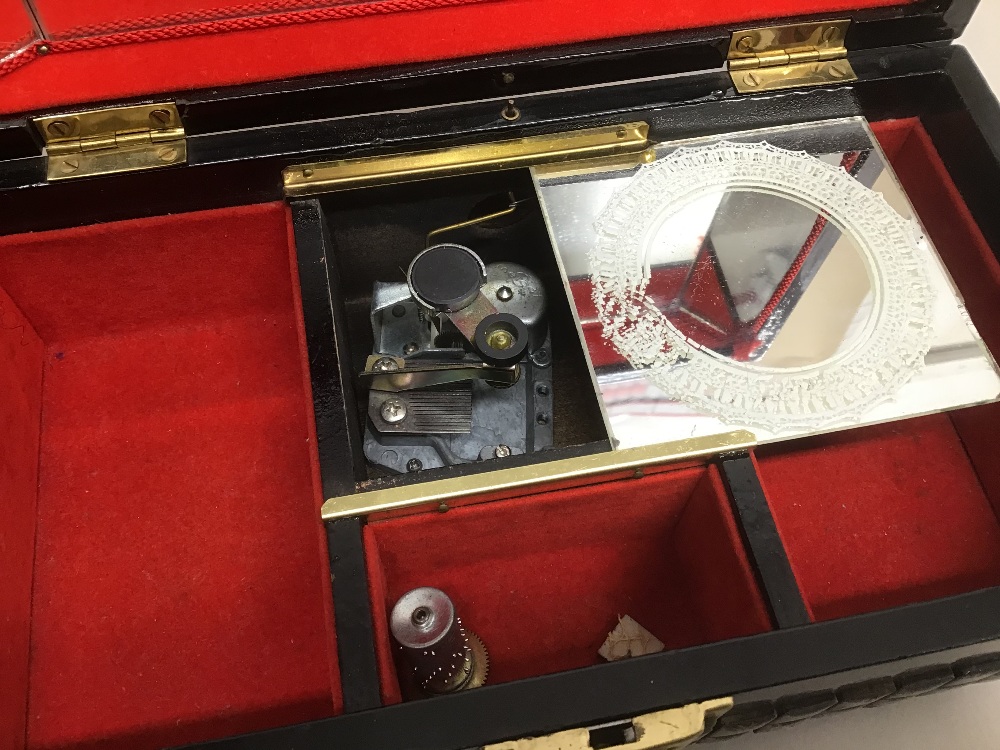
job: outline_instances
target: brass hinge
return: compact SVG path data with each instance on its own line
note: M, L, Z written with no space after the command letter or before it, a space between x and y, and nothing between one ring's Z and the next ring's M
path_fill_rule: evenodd
M728 57L729 70L735 87L741 94L855 81L857 77L848 61L845 41L850 19L750 29L736 32L732 35Z
M135 171L184 163L187 159L186 135L176 105L172 103L151 104L94 110L35 118L33 122L43 137L47 159L47 176L50 181L80 177Z
M733 698L725 698L690 705L639 717L624 725L621 750L670 750L687 747L711 732L720 717L733 707ZM592 750L591 733L599 728L585 728L568 730L544 737L528 738L485 746L482 750ZM601 747L609 747L602 743Z

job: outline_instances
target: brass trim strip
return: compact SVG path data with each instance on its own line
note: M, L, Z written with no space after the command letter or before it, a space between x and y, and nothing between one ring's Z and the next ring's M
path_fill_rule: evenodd
M644 151L648 144L648 125L642 121L562 133L459 146L434 150L348 159L287 167L283 172L284 190L287 197L306 196L353 188L420 180L437 177L516 168L540 164L595 158L603 158Z
M752 432L741 430L727 433L565 459L504 469L500 463L495 471L481 473L328 498L322 508L322 518L326 520L435 505L462 498L478 495L485 501L535 489L545 492L545 486L553 483L588 479L624 470L638 469L653 465L708 457L732 451L749 449L756 445L756 439Z

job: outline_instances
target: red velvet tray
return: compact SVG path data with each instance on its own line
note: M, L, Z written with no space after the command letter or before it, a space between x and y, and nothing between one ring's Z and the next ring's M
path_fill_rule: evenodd
M4 454L3 497L12 498L4 527L6 544L19 551L17 589L1 588L3 612L16 612L3 643L21 645L5 653L2 723L4 743L13 741L30 694L29 747L83 745L108 736L119 747L159 746L329 715L339 709L338 676L324 534L317 520L320 498L314 465L312 408L303 362L285 208L272 204L3 238L0 262L3 290L3 342L16 367L0 369L12 398L2 398L4 435L17 436L18 455ZM24 656L32 553L30 680L24 683Z

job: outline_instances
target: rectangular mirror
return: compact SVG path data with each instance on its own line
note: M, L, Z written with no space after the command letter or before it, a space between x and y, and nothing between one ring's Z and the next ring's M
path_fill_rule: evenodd
M580 163L533 167L535 183L610 434L618 449L749 429L761 443L915 416L996 400L1000 392L996 365L969 317L949 275L864 119L851 118L780 129L760 130L661 144L644 153L643 164Z

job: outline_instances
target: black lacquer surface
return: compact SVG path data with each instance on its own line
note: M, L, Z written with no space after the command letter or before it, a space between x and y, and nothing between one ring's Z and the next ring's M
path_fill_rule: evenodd
M780 629L809 624L811 620L780 537L757 472L749 455L743 455L721 461L721 467L746 545L757 570L759 581L770 605L775 626Z

